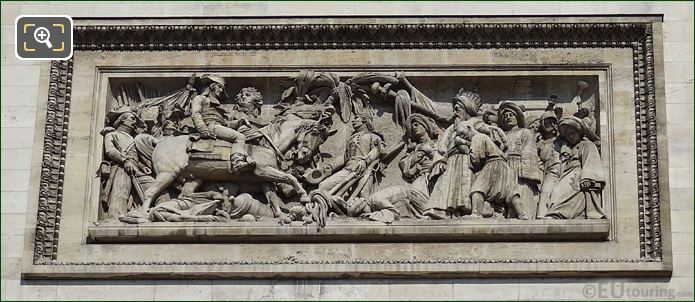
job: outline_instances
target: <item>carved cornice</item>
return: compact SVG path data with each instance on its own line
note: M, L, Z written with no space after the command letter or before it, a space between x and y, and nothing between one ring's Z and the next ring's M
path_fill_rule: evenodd
M289 264L323 264L327 265L334 264L448 264L455 263L459 264L502 263L613 263L628 263L651 262L658 262L658 260L650 258L605 258L601 259L593 258L565 258L543 259L486 259L464 258L422 259L364 259L342 260L303 260L290 257L283 259L261 260L212 261L101 261L97 262L93 261L76 262L50 261L43 262L37 264L52 265L150 265L266 265Z
M543 24L375 24L325 25L263 25L147 26L76 26L74 36L75 50L153 51L180 50L238 50L283 49L392 49L415 48L490 48L625 47L644 39L646 23L567 24L563 23Z
M660 199L659 188L653 36L651 23L607 23L477 24L361 24L339 25L282 25L138 26L75 26L74 41L76 51L169 51L236 50L369 49L415 49L566 48L629 48L633 50L635 112L637 135L637 160L639 217L641 258L629 261L643 262L661 261ZM73 60L52 63L38 209L34 260L34 264L69 264L62 262L56 262L62 191ZM584 259L577 262L604 262L596 259Z

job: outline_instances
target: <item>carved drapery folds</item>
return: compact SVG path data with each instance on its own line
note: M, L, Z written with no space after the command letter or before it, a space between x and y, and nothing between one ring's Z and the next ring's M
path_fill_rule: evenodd
M661 256L658 167L653 41L651 23L611 23L607 24L458 24L304 25L232 25L180 26L76 26L75 39L75 51L143 51L250 50L273 49L299 50L304 49L414 49L567 48L631 48L633 52L635 112L637 136L637 160L641 257L646 261L658 261ZM34 263L56 260L62 196L62 184L68 123L72 65L72 61L52 62L48 101L46 130L39 196ZM318 216L332 206L340 207L341 201L312 198L303 201L313 206L292 212L299 219L320 224ZM331 126L318 123L315 129L304 129L321 137L329 134L320 126ZM364 167L354 167L372 172L377 171L379 165L371 166L371 161L367 160ZM389 206L371 205L373 211L388 210ZM302 168L294 167L292 171L305 171L315 167L309 164ZM423 148L413 144L411 152L419 152ZM368 183L357 176L355 183ZM344 210L349 211L352 204L346 204ZM147 199L145 187L141 196ZM369 202L368 196L364 196L364 202ZM288 186L296 185L290 180Z

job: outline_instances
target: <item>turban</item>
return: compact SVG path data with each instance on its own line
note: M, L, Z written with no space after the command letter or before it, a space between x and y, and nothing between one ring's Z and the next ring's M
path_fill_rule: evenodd
M416 122L424 126L424 127L431 139L435 139L438 137L440 129L432 119L418 113L413 113L408 117L407 122L407 133L409 137L412 137L412 125Z
M586 137L592 141L597 141L598 139L597 135L592 131L590 131L585 123L580 119L576 117L572 116L562 118L558 126L558 130L563 137L568 127L573 128L579 132L582 137Z
M522 109L517 104L510 102L504 102L499 106L498 113L499 117L498 118L498 123L501 125L505 124L504 113L508 111L513 112L516 117L519 128L525 128L525 117Z
M462 108L469 116L473 117L479 115L479 110L482 104L481 97L477 94L472 92L466 91L460 91L453 99L454 107L458 106Z

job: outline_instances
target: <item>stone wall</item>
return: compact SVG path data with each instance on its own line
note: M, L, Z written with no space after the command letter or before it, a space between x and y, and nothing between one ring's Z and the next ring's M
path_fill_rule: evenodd
M163 4L157 3L109 3L14 3L2 5L2 294L2 300L36 299L136 299L141 300L164 299L353 299L357 298L374 299L578 299L586 297L637 299L693 299L693 59L693 7L692 3L594 2L568 3L561 2L465 3L364 2L298 3L275 2L213 3L206 4L190 3ZM40 152L40 146L33 146L37 102L45 102L45 92L39 92L39 72L49 64L37 61L20 61L14 57L14 18L21 14L64 14L87 17L208 16L278 16L371 14L376 15L493 15L664 14L664 49L670 192L674 269L672 278L574 279L488 279L306 280L231 280L161 281L157 280L115 281L21 281L20 276L28 196L32 152Z

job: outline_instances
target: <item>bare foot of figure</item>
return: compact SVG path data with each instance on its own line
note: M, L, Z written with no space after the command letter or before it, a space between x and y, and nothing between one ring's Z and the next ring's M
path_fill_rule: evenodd
M439 214L437 210L433 209L429 209L425 211L424 210L423 215L428 217L432 219L433 220L442 220L446 218L444 215Z

